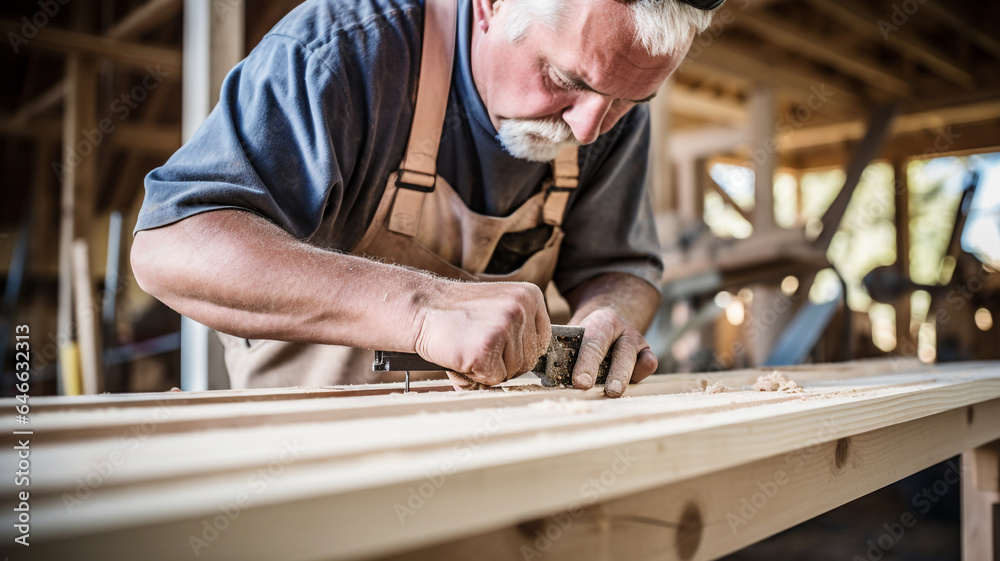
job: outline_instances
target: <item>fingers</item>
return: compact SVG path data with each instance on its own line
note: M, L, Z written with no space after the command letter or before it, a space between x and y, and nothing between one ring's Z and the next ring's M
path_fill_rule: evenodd
M612 350L612 360L608 376L605 385L605 394L609 397L615 398L623 395L632 375L633 370L637 360L637 355L633 346L630 341L623 337L616 341Z
M582 321L581 325L585 327L585 334L573 373L573 386L579 389L589 389L593 386L600 364L607 354L611 353L611 364L604 389L606 395L613 398L622 397L630 383L636 383L655 373L658 362L648 343L640 333L621 319L617 314L609 310L597 310Z
M628 330L615 344L612 354L612 362L605 388L606 396L614 398L622 396L630 383L637 383L655 373L658 363L657 359L644 338L634 330Z
M507 346L487 352L484 357L484 360L470 370L465 376L478 383L488 386L492 386L500 383L507 379L508 373L505 358Z
M503 359L500 367L503 371L503 375L499 381L503 381L511 378L519 374L522 366L525 361L525 356L533 347L533 341L525 341L523 310L518 310L515 313L518 317L512 319L510 328L512 332L506 339L502 357Z
M506 332L508 339L508 347L503 354L507 380L529 371L535 366L538 360L546 351L551 339L551 327L543 294L537 286L527 283L517 283L524 290L523 299L515 299L510 314L510 327Z
M505 331L507 346L503 355L503 361L506 372L505 381L531 370L547 349L551 336L551 328L543 295L536 285L525 283L519 283L519 287L523 290L521 297L512 301L509 313L509 326Z
M655 373L658 367L658 360L654 352L647 346L639 353L635 368L632 375L632 383L637 383L641 381Z
M586 328L572 376L574 387L580 389L589 389L594 385L600 364L608 353L614 343L624 333L626 326L615 313L604 310L598 310L584 319L581 325Z
M456 391L474 391L483 389L484 385L462 374L450 371L446 372L446 373L453 386Z
M552 338L552 330L547 308L542 291L536 290L536 303L534 317L534 329L535 345L530 354L526 358L526 364L521 373L530 371L547 350Z

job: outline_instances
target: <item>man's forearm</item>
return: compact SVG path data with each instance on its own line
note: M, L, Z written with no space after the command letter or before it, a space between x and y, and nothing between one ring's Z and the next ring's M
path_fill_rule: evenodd
M643 332L648 328L656 314L660 299L660 292L643 280L631 275L616 273L610 273L593 278L573 290L567 297L573 311L571 323L576 324L596 310L602 308L610 308L638 331Z
M442 281L424 273L313 247L296 239L273 224L251 213L231 209L200 214L163 228L138 233L131 258L137 279L143 288L179 312L223 332L248 338L375 347L413 352L415 334L407 332L419 322L419 301L431 299L441 288Z
M440 278L419 271L313 247L298 240L265 219L241 210L221 210L193 216L167 227L138 233L132 249L132 268L141 287L177 311L222 332L248 338L340 345L417 353L428 360L490 386L531 368L549 343L551 332L541 291L530 283L468 283Z

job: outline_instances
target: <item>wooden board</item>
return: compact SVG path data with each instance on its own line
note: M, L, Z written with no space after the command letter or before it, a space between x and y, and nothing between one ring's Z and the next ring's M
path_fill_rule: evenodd
M627 399L605 400L598 391L547 390L525 380L490 392L458 394L435 382L417 384L425 391L402 395L398 385L291 390L38 399L33 401L31 467L32 553L44 558L169 559L367 559L437 547L434 558L461 551L462 544L508 543L513 527L581 506L584 513L558 547L564 557L593 558L620 539L636 542L636 557L715 558L957 453L1000 437L1000 365L995 363L919 366L905 360L781 369L806 390L800 393L761 393L749 389L762 370L697 376L658 376L631 388ZM727 537L726 514L796 451L811 450L794 479L734 537ZM698 529L699 540L684 541L657 521ZM737 391L709 395L702 388L718 380ZM3 540L12 540L12 513L3 513ZM0 482L6 497L16 492L10 480ZM851 439L846 453L836 454L844 439Z

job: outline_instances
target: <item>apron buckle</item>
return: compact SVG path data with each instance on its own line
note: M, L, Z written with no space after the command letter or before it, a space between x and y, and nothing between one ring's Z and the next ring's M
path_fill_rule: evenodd
M396 175L396 179L395 183L396 187L423 193L432 193L435 189L436 179L436 175L429 174L421 172L406 170L402 170ZM424 185L419 183L415 183L403 179L404 174L413 174L429 178L430 182L430 185Z

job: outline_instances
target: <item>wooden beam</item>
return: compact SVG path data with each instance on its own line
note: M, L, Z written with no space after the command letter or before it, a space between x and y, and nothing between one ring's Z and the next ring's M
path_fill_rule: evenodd
M966 105L929 110L900 115L892 124L892 135L898 135L964 123L993 120L1000 118L1000 101L992 100ZM791 151L809 147L841 143L862 138L866 130L866 123L862 120L852 120L846 122L787 131L779 134L778 140L782 150Z
M939 129L918 132L895 136L884 148L879 158L889 161L912 158L960 157L976 154L1000 152L1000 119L983 122L960 124ZM800 170L839 168L848 157L852 142L814 147L784 154L789 165Z
M864 171L880 153L888 138L890 129L896 112L895 106L885 106L874 111L869 121L868 129L865 136L855 149L850 161L846 167L846 177L844 186L822 217L823 229L814 242L815 246L827 251L836 233L845 214L851 199Z
M730 152L746 144L748 140L748 130L744 127L739 128L721 127L707 127L690 131L676 131L672 133L670 141L670 153L675 161L690 158L713 156Z
M780 369L804 389L800 392L758 392L749 387L763 371L694 376L657 376L628 389L634 399L608 400L595 390L549 389L519 380L503 389L472 393L436 392L399 395L400 384L382 384L377 395L316 400L301 388L302 399L289 398L289 390L253 393L255 400L221 402L211 394L164 394L90 397L80 400L38 398L32 429L46 435L46 446L32 449L32 521L47 530L31 543L39 558L91 557L112 542L119 557L155 560L192 556L208 559L282 558L287 560L375 558L498 530L577 508L589 513L602 509L637 520L656 497L659 510L650 519L678 522L690 502L698 509L697 544L674 539L678 533L645 525L636 545L656 547L660 558L715 558L955 454L1000 438L1000 363L912 366L912 362L879 362ZM768 475L771 482L780 461L790 477L761 509L733 534L725 514ZM14 418L0 420L0 441L13 446ZM82 485L105 461L113 467L97 487ZM608 532L585 522L566 535ZM567 537L555 551L575 548L590 538ZM702 390L716 380L732 390L712 395ZM13 539L14 525L4 524L0 538ZM576 558L591 559L603 549L591 548ZM12 480L0 484L6 494L16 489ZM483 549L483 559L507 552ZM665 487L681 499L666 501Z
M845 46L842 41L835 41L819 36L815 33L760 12L742 14L737 21L740 26L748 29L766 41L773 43L790 51L827 64L849 75L855 76L873 87L907 99L912 99L914 94L912 85L898 73L872 60L863 53L845 51Z
M109 200L112 209L125 209L134 201L136 194L142 191L137 187L141 185L142 178L148 170L148 164L143 164L144 154L130 150L122 167L116 170L105 169L102 184L112 184ZM179 89L176 85L171 84L152 94L144 109L142 125L149 126L157 122L171 105L176 102ZM180 147L180 132L178 131L171 137L173 146L165 154L171 154Z
M60 103L64 100L68 85L66 80L60 80L58 83L38 96L32 101L22 107L9 119L9 123L14 126L24 126L41 114Z
M812 6L840 22L856 33L873 41L884 43L902 54L923 64L942 77L968 90L974 90L977 86L977 80L973 73L912 34L905 26L892 33L888 37L884 36L877 23L881 18L866 5L850 0L809 0Z
M29 41L28 47L43 49L65 54L74 53L105 59L140 68L156 66L167 72L178 72L181 67L181 53L175 50L110 39L73 31L54 29L50 27L40 28L37 35ZM21 24L12 20L0 20L0 32L5 36L9 33L19 34Z
M121 40L133 40L155 29L179 14L183 4L183 0L148 0L146 3L133 10L104 34L106 38Z
M123 124L118 127L112 137L112 143L115 148L132 152L145 152L159 154L171 154L181 147L181 132L178 127L144 123L140 125L127 125Z
M910 279L910 256L911 248L908 167L910 159L902 159L893 162L894 172L894 199L896 238L896 270L903 278ZM911 293L907 292L896 300L894 306L896 317L896 353L905 356L916 356L917 343L911 331Z
M86 395L96 395L103 390L103 366L101 337L98 327L99 301L96 296L92 274L89 244L85 238L79 238L74 241L72 249L72 268L75 316L80 354L82 386L82 393Z
M977 23L974 16L965 13L953 2L949 2L947 6L943 5L939 0L933 0L923 4L923 8L928 10L934 18L945 23L959 33L962 38L967 38L992 56L1000 59L1000 43L997 39L995 31L984 31Z
M672 88L669 103L669 108L672 113L694 117L703 120L724 125L737 125L744 124L748 117L746 107L739 102L713 95L707 92L675 83Z
M753 219L752 215L740 205L734 201L727 191L715 181L711 177L709 173L707 183L710 189L711 189L722 198L724 204L730 207L742 217L749 222L752 223ZM708 173L709 169L705 171Z
M684 482L665 486L564 513L556 513L493 532L387 558L382 561L454 561L473 558L484 561L496 561L519 558L570 561L582 559L626 559L640 561L686 561L692 559L718 559L873 492L902 478L947 460L956 451L977 445L993 431L983 427L969 428L963 410L955 410L930 417L827 442L818 442L826 429L821 426L814 437L802 441L798 450ZM1000 423L1000 402L994 401L974 407L978 415ZM957 464L949 464L946 478L950 489L968 472ZM908 529L918 522L909 512L899 512ZM971 556L967 561L993 559L986 556ZM859 558L868 558L864 550L858 551ZM886 524L902 524L899 517ZM976 521L979 528L989 518Z
M704 216L705 176L706 159L698 157L688 157L683 159L674 158L674 167L676 171L677 213L681 220L683 228L687 228L702 221Z
M867 99L856 94L857 87L837 76L819 74L803 65L773 64L760 60L752 55L752 46L720 39L707 48L696 58L686 60L681 69L689 68L697 72L714 72L739 76L752 84L767 83L780 92L787 92L804 105L811 103L816 112L828 107L854 115L864 112L870 105Z
M647 186L653 202L654 213L663 213L672 211L676 205L674 184L670 153L668 149L671 130L671 109L675 103L675 94L677 86L673 79L669 79L662 86L657 97L650 102L650 129L649 164Z
M99 144L106 142L112 149L170 155L181 146L181 134L177 127L168 125L119 123L111 121L113 128ZM64 132L60 123L55 119L38 121L23 125L17 125L9 121L0 121L0 135L27 137L45 141L58 141ZM99 123L95 122L94 127L86 130L95 131ZM82 139L87 143L95 144L86 139Z
M62 120L54 119L38 120L31 122L16 123L9 119L0 119L0 135L30 138L46 141L57 141L61 139L64 131L64 125Z
M62 183L62 192L59 255L59 290L58 311L59 343L61 351L60 371L63 375L63 388L70 394L82 387L77 379L79 371L76 331L79 327L74 318L75 302L73 264L73 245L76 240L88 236L94 208L97 157L95 153L98 147L84 136L86 132L96 130L97 66L93 60L82 57L78 54L71 54L67 60L68 96L62 131L63 155L61 165L55 170Z
M774 180L777 164L777 156L778 146L775 140L776 104L773 89L767 86L760 85L751 92L748 107L751 120L748 127L750 140L750 160L753 164L755 183L755 201L752 224L756 234L776 229L774 214Z

